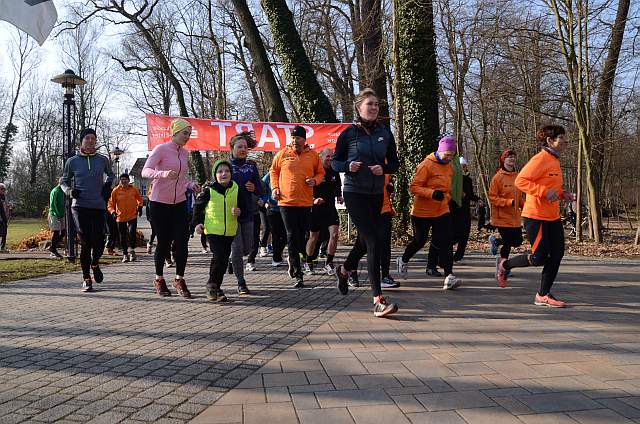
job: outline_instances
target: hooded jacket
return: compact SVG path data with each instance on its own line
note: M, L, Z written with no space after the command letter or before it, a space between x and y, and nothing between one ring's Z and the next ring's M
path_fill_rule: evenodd
M511 228L517 228L521 227L521 212L523 201L522 193L518 189L515 184L517 173L516 171L510 171L500 168L491 180L489 191L489 199L491 203L491 224L496 227Z
M528 218L546 221L554 221L560 219L560 200L552 201L547 200L546 196L550 188L554 188L560 197L563 192L562 188L563 180L559 159L555 155L543 148L539 153L532 157L526 165L522 168L515 181L516 187L527 195L524 206L522 210L522 216Z
M336 146L331 165L335 171L345 173L344 192L350 192L368 194L383 194L384 186L384 174L394 174L399 168L396 145L393 135L387 128L380 124L376 124L373 128L368 129L359 124L353 124L344 130L337 139ZM383 169L383 175L374 175L368 167L379 164ZM349 171L349 164L353 161L358 161L363 163L358 171L354 172Z
M72 207L76 207L105 210L106 206L104 198L102 196L102 190L105 183L104 175L107 174L106 184L111 185L115 178L109 159L105 156L97 153L92 155L85 155L81 153L68 159L65 163L64 169L60 185L67 196L71 196L71 193L74 189L78 191L78 196L72 200Z
M449 212L449 202L451 198L450 190L452 181L453 169L451 163L443 163L439 162L434 153L430 153L418 166L415 174L409 188L410 192L415 195L411 215L420 218L433 218L441 216ZM435 190L443 192L444 196L443 200L435 200L432 196Z

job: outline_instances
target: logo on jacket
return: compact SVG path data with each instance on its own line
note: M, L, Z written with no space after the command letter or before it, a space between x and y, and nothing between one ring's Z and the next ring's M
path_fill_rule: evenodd
M384 137L380 136L378 139L378 142L383 142L384 141Z

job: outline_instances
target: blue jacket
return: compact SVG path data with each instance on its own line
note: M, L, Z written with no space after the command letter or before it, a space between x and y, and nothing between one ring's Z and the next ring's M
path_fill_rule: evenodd
M353 124L344 130L337 139L336 146L331 165L335 171L345 173L344 192L349 192L369 194L384 194L384 174L394 174L399 168L399 163L395 141L391 132L379 123L368 131L359 124ZM383 169L383 175L375 176L367 166L381 165ZM353 161L359 161L363 164L357 172L349 172L349 163Z
M266 204L267 202L270 204L270 208L267 213L280 213L280 211L277 200L272 197L272 191L270 181L270 174L268 171L264 176L262 180L266 185L266 193L262 195L262 199Z
M231 158L232 169L232 179L239 185L239 197L243 197L241 202L246 206L242 210L238 221L242 223L251 221L257 212L257 203L252 195L260 196L262 193L262 185L257 167L254 162L243 159ZM255 185L255 191L252 193L246 190L245 184L250 181Z
M96 154L89 156L78 154L66 160L61 183L62 190L70 197L72 189L79 190L79 195L77 199L73 199L72 207L77 207L106 210L105 200L102 196L103 186L105 182L104 176L107 175L106 181L110 186L115 178L109 159L105 156L100 154Z

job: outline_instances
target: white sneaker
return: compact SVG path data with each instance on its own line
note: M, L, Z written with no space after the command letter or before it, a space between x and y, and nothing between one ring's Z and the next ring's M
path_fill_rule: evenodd
M397 271L400 277L406 279L408 275L408 263L403 262L401 257L398 257L396 261L397 263Z
M281 261L279 262L272 260L271 266L274 267L278 267L283 265L283 262Z
M268 254L267 248L265 247L260 247L260 254L259 252L260 257L266 257Z
M334 275L335 275L336 269L335 265L333 263L329 263L325 265L323 269L327 272L327 274L331 276Z
M460 286L462 282L463 281L459 279L452 274L450 274L445 278L443 286L443 290L451 290L456 288Z
M126 263L130 261L129 258L130 257L126 254L124 254L122 259L121 261L122 263Z
M256 271L256 267L254 263L248 262L245 267L246 270L249 271Z
M129 254L128 254L130 263L131 262L135 262L137 260L137 256L134 249L129 249Z
M306 275L314 275L314 269L308 263L304 262L302 266L303 270L303 273Z
M206 254L210 253L209 252L208 249L204 249L204 247L201 251L201 253Z
M147 251L146 249L147 254L151 254L152 253L152 249L153 245L149 243L147 245Z

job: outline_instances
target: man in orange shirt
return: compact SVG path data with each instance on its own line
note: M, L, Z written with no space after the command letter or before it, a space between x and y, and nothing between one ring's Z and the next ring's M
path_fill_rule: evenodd
M550 291L559 269L564 252L564 229L560 220L560 200L573 201L574 196L562 190L563 181L559 158L566 147L565 131L562 126L550 125L537 130L537 139L542 147L541 151L529 160L517 176L515 186L527 195L522 213L525 230L532 246L530 254L519 255L510 259L501 258L497 267L496 278L501 288L507 286L507 272L513 268L545 265L542 271L540 288L534 299L534 304L540 306L565 307L565 302L556 299Z
M301 263L301 254L306 261L306 246L305 237L309 227L309 220L311 208L313 204L313 187L322 182L325 173L320 156L306 144L306 129L301 126L295 126L291 131L292 142L274 156L270 172L270 179L272 190L272 196L278 203L287 234L289 276L295 280L294 288L300 288L304 287Z
M438 151L427 156L418 166L410 187L410 191L414 196L414 202L411 215L414 236L412 240L406 247L402 257L397 258L398 274L405 279L408 274L408 262L426 244L430 229L433 228L432 242L439 252L439 263L443 266L445 278L443 289L448 290L458 287L461 283L452 273L453 263L452 240L452 223L449 207L453 170L450 162L455 156L457 149L456 140L451 136L445 136L439 141Z
M108 210L116 221L120 237L120 242L123 254L122 263L136 260L135 250L137 226L137 215L141 215L144 202L137 188L130 184L129 175L125 173L119 176L120 183L112 192L108 204Z

